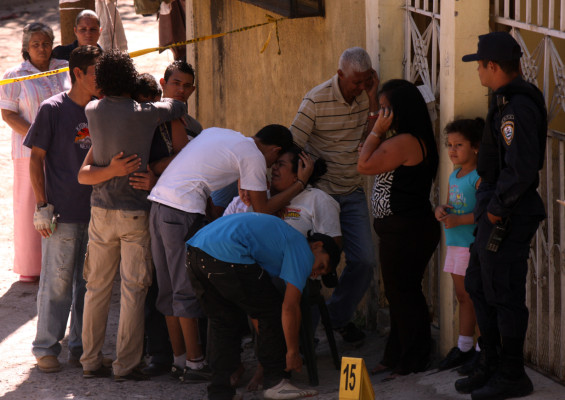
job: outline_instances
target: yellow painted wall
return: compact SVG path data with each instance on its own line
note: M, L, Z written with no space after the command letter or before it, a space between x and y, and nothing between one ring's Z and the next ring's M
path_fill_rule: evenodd
M279 25L281 55L277 55L278 49L274 34L266 51L260 55L260 50L272 27L267 26L209 41L202 42L194 45L195 60L188 60L195 63L197 78L197 89L194 97L197 117L204 127L217 126L234 129L250 136L266 124L275 123L290 126L302 99L307 91L330 78L336 73L339 56L347 48L355 46L365 47L365 0L325 0L326 16L281 21ZM199 36L226 31L249 25L264 22L266 13L279 17L271 12L255 6L235 0L200 0L193 2L194 36Z

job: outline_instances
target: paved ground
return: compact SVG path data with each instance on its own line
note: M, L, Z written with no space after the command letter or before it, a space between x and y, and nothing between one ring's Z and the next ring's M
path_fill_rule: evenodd
M205 385L182 385L162 377L139 383L114 383L111 379L83 380L80 369L65 365L62 371L56 374L43 374L37 370L34 359L30 351L36 328L36 302L37 284L19 284L10 264L13 256L12 233L12 164L10 158L10 132L5 123L0 121L0 273L0 399L35 399L48 400L73 399L204 399L206 391ZM2 0L0 11L0 72L20 62L21 32L25 24L37 20L47 23L54 28L59 39L57 0ZM453 387L456 374L447 371L435 374L425 373L412 375L389 382L381 382L385 375L371 377L377 399L466 399L470 397L457 394ZM127 5L120 5L130 50L157 46L157 24L154 17L143 17L135 15L129 0ZM318 334L321 339L318 351L320 373L319 400L338 399L339 374L333 367L329 350L322 334ZM340 355L364 358L369 366L375 365L382 353L384 339L378 332L368 332L368 339L364 346L358 349L351 348L338 341ZM535 372L529 371L537 391L529 398L533 400L550 399L565 399L565 388ZM172 58L169 52L158 55L154 53L135 59L139 71L152 73L159 77ZM107 356L113 356L117 326L119 299L116 286L112 303L104 352ZM248 349L242 354L247 369L243 381L247 381L251 376L255 361L252 351ZM307 386L307 376L304 371L294 377L298 385ZM263 398L259 393L245 393L246 400ZM64 346L60 359L66 359L67 350Z

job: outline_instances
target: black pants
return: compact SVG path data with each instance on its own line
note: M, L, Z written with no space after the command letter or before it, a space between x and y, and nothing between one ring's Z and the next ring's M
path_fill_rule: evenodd
M406 374L425 370L430 361L431 337L428 307L422 289L423 275L429 261L439 242L440 232L439 224L431 213L423 217L416 218L412 217L392 216L374 220L374 228L380 240L379 245L381 268L386 297L389 303L391 329L381 363L393 369L395 373Z
M157 310L156 306L156 302L158 294L158 286L155 271L154 269L152 285L149 287L145 303L145 341L146 347L145 352L151 356L151 362L159 364L171 365L173 361L173 353L169 338L166 322L164 315Z
M477 226L477 234L474 243L471 247L471 255L465 279L465 287L473 302L478 323L483 339L490 344L500 344L500 338L509 338L522 341L518 349L523 348L528 322L528 310L525 304L526 288L527 262L529 255L530 244L539 224L539 218L524 216L512 216L510 232L500 245L498 252L494 253L486 250L486 245L493 227L485 212L479 219Z
M236 391L230 385L230 376L237 368L240 362L239 324L241 309L252 318L258 319L259 326L258 345L258 358L264 368L265 388L274 385L288 375L284 372L286 356L286 346L281 321L281 310L283 297L273 284L268 273L257 264L249 265L227 263L216 259L198 249L190 247L187 257L187 268L193 288L208 318L209 323L208 336L208 359L213 372L212 381L208 388L208 398L214 400L231 400Z

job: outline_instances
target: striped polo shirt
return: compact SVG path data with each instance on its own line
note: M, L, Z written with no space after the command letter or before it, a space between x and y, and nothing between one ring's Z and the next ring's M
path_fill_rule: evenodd
M338 85L337 73L333 78L314 88L304 97L297 114L290 128L295 143L304 149L315 158L322 158L327 161L328 171L316 184L318 188L329 194L347 194L352 192L363 184L362 178L356 169L358 158L358 146L365 132L369 108L369 98L364 90L350 105L345 101Z

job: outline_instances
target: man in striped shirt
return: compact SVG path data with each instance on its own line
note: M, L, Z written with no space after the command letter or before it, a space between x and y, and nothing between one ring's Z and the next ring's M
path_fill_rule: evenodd
M340 205L340 222L344 240L343 247L346 257L346 265L340 277L338 285L328 302L328 306L333 326L347 342L361 342L366 335L350 321L357 306L369 286L376 265L366 198L363 188L363 179L357 171L358 147L360 143L372 128L376 120L378 108L377 89L379 81L368 54L363 48L355 47L344 51L339 60L339 68L336 75L307 93L290 128L295 142L316 158L323 158L327 161L328 171L315 186L331 195Z

